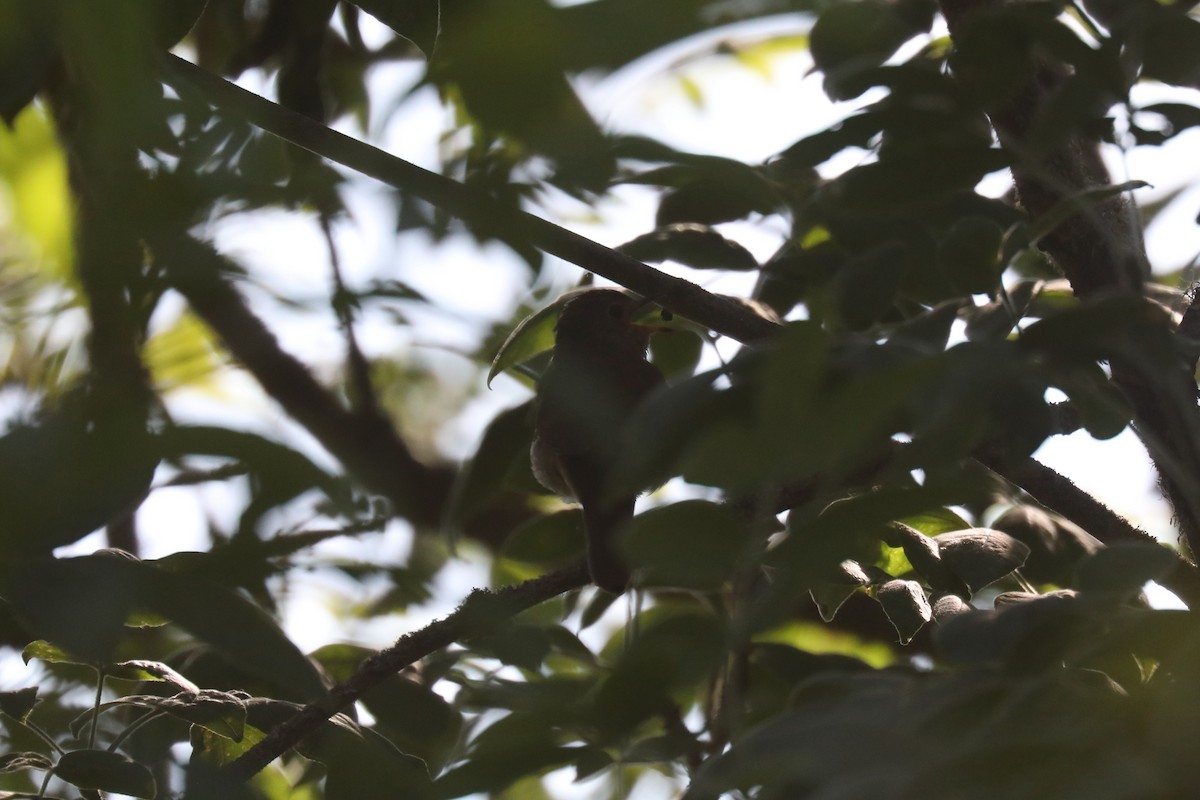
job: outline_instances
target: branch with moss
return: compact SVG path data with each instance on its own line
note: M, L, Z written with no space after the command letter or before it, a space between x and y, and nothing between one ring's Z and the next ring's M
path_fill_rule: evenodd
M230 780L245 781L314 732L329 718L352 704L376 684L425 657L457 642L490 632L499 623L525 610L566 592L586 585L589 580L586 565L581 563L496 591L477 589L449 616L402 637L392 646L366 659L351 677L330 689L330 702L325 705L307 705L227 767Z
M1036 48L1025 66L1026 73L1002 96L993 96L987 112L1000 143L1013 155L1012 175L1019 201L1034 219L1087 192L1111 186L1112 180L1101 158L1098 141L1077 130L1046 137L1045 120L1056 104L1056 92L1069 76L1069 68L1037 53ZM1159 475L1161 487L1174 510L1185 541L1193 552L1200 552L1200 428L1200 409L1196 402L1196 381L1185 359L1176 357L1164 337L1146 337L1143 344L1158 351L1115 355L1110 359L1114 381L1124 390L1134 408L1135 428L1145 443ZM1061 268L1077 296L1085 300L1115 293L1141 294L1149 269L1139 224L1131 203L1119 194L1082 209L1041 238L1038 246ZM979 79L993 69L983 45L1002 26L1005 0L939 0L956 48L956 74L967 85L989 96Z

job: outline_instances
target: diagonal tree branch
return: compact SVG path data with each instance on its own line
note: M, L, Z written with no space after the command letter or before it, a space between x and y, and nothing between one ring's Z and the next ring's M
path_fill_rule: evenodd
M507 208L486 195L347 136L263 98L178 57L166 55L164 64L171 78L231 116L243 120L325 158L417 196L468 222L482 223L522 236L539 249L582 267L648 297L674 312L745 343L771 336L778 326L748 309L685 280L671 276L626 255L531 214Z
M1159 543L1153 536L1132 524L1079 487L1067 477L1032 458L1013 464L994 449L984 448L976 453L976 460L1028 493L1040 504L1077 524L1107 546L1121 542ZM1175 569L1159 582L1173 592L1191 608L1200 608L1200 572L1194 564L1182 555L1178 555Z

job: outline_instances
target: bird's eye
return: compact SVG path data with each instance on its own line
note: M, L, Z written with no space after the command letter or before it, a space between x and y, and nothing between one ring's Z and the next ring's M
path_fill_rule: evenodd
M623 306L618 304L610 305L608 311L609 315L615 319L620 319L624 317L625 312Z
M661 319L666 322L670 322L673 318L673 313L668 310L663 309L660 315Z

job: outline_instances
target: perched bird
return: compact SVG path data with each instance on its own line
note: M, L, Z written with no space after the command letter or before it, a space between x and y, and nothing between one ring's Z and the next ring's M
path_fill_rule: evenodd
M582 504L589 570L596 586L618 595L626 590L630 571L614 549L613 537L617 528L632 517L637 494L610 497L610 477L619 457L623 426L637 405L664 380L662 373L645 358L652 327L638 323L637 318L650 304L635 296L616 289L594 289L567 301L555 328L555 341L552 358L538 385L534 439L530 454L534 474L545 487Z

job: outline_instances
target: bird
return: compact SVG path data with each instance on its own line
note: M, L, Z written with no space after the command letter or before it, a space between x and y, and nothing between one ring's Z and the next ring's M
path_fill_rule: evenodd
M594 585L619 596L629 586L629 569L615 548L614 533L633 516L637 492L612 496L610 484L620 453L623 426L638 405L665 381L661 371L647 360L647 349L654 326L640 323L638 318L653 304L623 290L603 288L583 292L566 302L556 325L552 356L538 383L531 460L534 475L546 488L581 504L587 548L587 564Z

